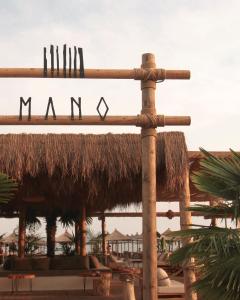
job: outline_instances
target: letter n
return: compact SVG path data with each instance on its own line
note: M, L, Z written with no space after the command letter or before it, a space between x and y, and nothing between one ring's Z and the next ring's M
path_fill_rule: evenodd
M79 119L82 119L81 102L81 97L78 97L78 103L72 96L71 99L71 119L74 120L74 102L75 104L78 108L79 116L78 115Z

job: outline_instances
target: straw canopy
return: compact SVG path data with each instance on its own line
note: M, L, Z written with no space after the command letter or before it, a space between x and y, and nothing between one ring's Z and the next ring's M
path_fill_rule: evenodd
M60 234L60 235L56 237L55 242L58 243L69 243L73 242L73 235L71 234L66 230L63 234Z
M112 232L112 233L106 236L106 241L127 241L132 239L130 237L123 234L116 229Z
M17 243L18 241L18 236L15 231L14 232L7 236L3 238L1 242L4 244L6 244Z
M19 181L19 191L15 199L1 208L3 216L4 210L16 211L23 205L37 210L39 216L47 214L49 211L53 211L58 215L68 211L77 212L84 204L89 211L102 211L119 206L125 206L135 203L141 203L141 137L137 134L108 134L104 135L62 134L9 134L0 136L0 170ZM188 164L188 156L183 132L165 132L157 135L157 192L158 200L165 200L166 194L176 195L181 189L184 180L182 174L183 170Z

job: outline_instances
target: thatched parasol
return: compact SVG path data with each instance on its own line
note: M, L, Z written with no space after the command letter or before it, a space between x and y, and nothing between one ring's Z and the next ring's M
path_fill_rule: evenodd
M132 239L128 236L123 234L116 229L112 232L113 233L107 235L106 237L106 241L128 241Z
M67 230L62 234L60 234L60 235L56 237L55 242L58 243L70 243L74 240L73 239L72 233L71 235Z
M1 243L6 244L17 243L18 241L18 236L15 232L15 231L9 235L5 237L1 240Z

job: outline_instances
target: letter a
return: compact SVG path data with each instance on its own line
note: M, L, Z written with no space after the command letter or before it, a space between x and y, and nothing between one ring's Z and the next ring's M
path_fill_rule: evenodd
M54 107L52 97L49 97L48 106L47 104L47 109L45 117L45 120L49 119L48 118L49 111L50 105L52 110L53 115L53 119L56 120L56 116Z

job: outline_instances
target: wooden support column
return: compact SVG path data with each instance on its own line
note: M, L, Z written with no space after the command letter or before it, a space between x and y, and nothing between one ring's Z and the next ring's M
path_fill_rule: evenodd
M216 227L217 225L217 218L216 217L212 217L211 220L211 226L212 226ZM209 202L209 204L211 207L217 204L216 201L215 202L212 198Z
M157 300L157 255L156 232L156 128L142 128L141 132L142 144L142 194L143 216L143 300ZM155 81L150 80L141 81L142 97L142 113L148 114L149 118L156 115L155 104L155 93L156 85ZM153 54L148 53L143 55L142 60L142 68L155 68L155 58Z
M24 208L21 208L19 212L19 227L18 244L18 256L19 258L23 258L25 254L25 244L26 226L26 212Z
M81 240L80 247L80 255L82 256L86 256L87 254L87 248L86 250L87 242L87 230L86 213L86 209L84 206L82 209L82 213L80 225L80 242Z
M80 229L80 225L79 221L76 221L75 224L75 251L77 255L80 255L80 232L79 234Z
M190 206L190 197L189 176L189 169L187 166L184 172L184 185L182 191L182 193L180 193L179 201L180 217L180 222L181 228L182 230L191 228L192 220L190 211L186 211L186 208ZM193 266L193 262L190 258L190 261L185 264L184 264L183 268L184 276L185 298L185 300L197 300L197 294L192 292L190 288L190 287L196 280L196 279ZM187 244L187 243L191 242L191 239L187 238L183 240L183 245Z
M102 216L101 219L102 235L102 253L105 257L106 255L106 227L105 216Z
M47 244L47 256L49 257L53 257L55 254L55 239L57 227L56 222L57 218L55 215L49 214L51 215L46 216L46 226Z

